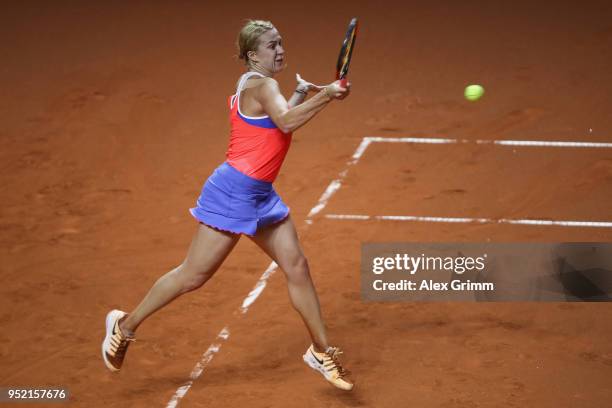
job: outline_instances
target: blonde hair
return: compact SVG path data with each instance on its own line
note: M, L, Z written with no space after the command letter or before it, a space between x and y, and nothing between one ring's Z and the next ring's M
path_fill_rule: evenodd
M249 65L249 59L247 53L250 51L256 51L259 44L259 37L266 32L275 28L273 24L269 21L259 20L247 20L246 24L242 28L239 33L237 41L237 46L239 54L237 58L244 60L245 64Z

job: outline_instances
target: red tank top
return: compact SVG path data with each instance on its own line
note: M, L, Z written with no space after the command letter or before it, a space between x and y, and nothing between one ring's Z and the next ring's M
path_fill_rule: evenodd
M292 134L282 132L274 123L269 116L251 117L245 115L240 112L240 94L247 79L253 76L264 76L254 72L247 72L241 78L238 85L236 94L229 98L230 114L230 139L228 149L226 153L227 163L244 174L262 181L273 182L277 177L291 142Z

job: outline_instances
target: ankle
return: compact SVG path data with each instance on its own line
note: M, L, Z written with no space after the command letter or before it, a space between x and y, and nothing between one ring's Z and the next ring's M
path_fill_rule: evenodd
M120 330L123 334L124 336L129 337L134 337L135 333L135 329L132 327L126 324L127 318L128 320L129 315L127 315L122 318L119 321L118 325Z
M328 345L324 344L316 343L313 342L313 348L315 352L320 353L325 353L328 348Z

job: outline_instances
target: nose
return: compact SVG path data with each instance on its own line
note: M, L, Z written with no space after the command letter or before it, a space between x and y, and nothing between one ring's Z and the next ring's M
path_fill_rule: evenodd
M277 47L277 51L278 55L284 55L284 49L280 43Z

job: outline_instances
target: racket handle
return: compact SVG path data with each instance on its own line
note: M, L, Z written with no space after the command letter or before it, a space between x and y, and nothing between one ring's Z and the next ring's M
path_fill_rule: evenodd
M346 77L341 79L340 80L340 86L343 88L347 88L348 79Z

